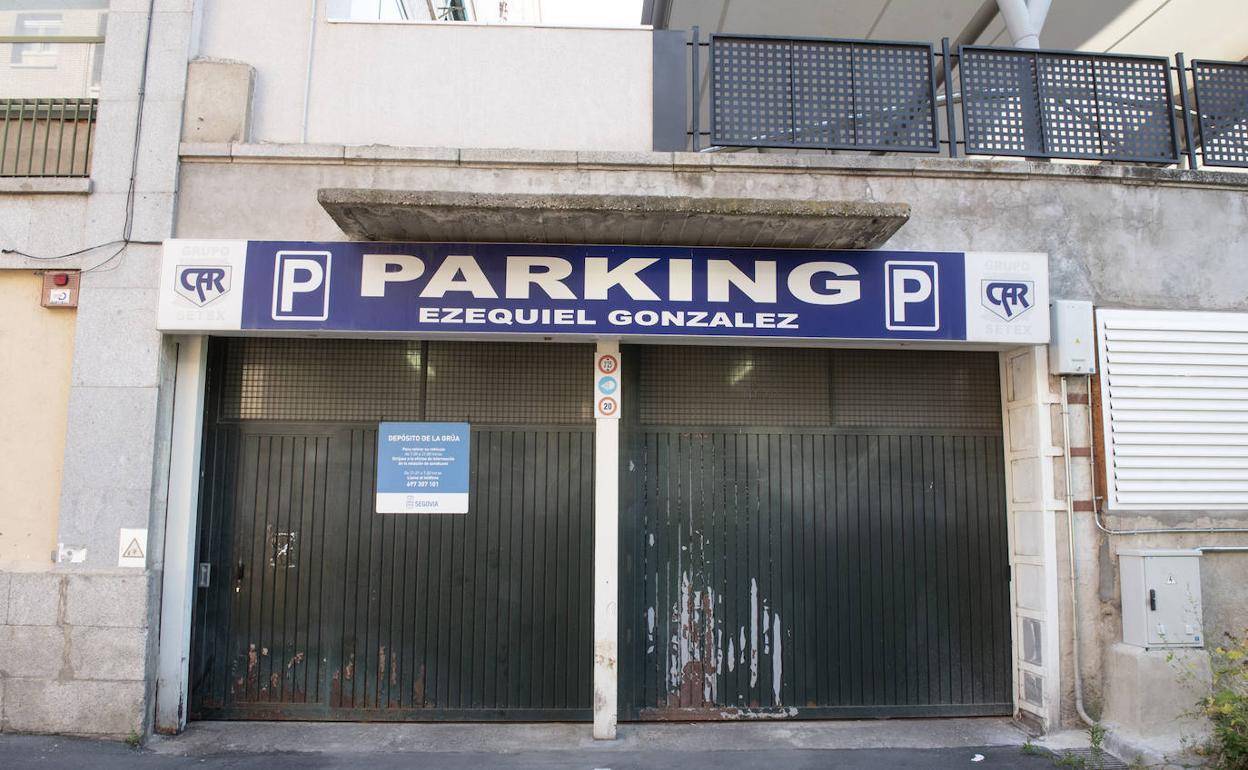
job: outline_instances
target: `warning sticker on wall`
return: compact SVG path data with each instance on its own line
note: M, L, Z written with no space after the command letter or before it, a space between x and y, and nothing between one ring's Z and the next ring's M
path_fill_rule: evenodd
M148 532L146 528L141 529L121 528L119 535L119 550L118 567L144 568L146 564L147 536Z

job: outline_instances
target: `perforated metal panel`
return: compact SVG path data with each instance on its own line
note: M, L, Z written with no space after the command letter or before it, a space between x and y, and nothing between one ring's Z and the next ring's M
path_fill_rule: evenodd
M224 349L217 360L224 369L218 413L227 420L339 421L436 420L497 424L575 424L592 422L592 346L559 344L243 338L215 341L215 347Z
M962 79L963 111L967 152L991 152L1004 155L1039 154L1044 146L1040 126L1040 113L1033 61L1029 55L991 50L964 50L960 70Z
M960 56L966 153L1173 163L1178 159L1168 59L1156 57L1113 56L963 46Z
M1248 167L1248 64L1197 60L1192 62L1203 159L1205 165L1218 166Z
M853 92L855 103L855 147L936 151L937 147L934 88L932 76L932 51L930 46L854 45L853 50Z
M215 346L224 348L220 414L223 419L259 420L340 421L420 420L423 394L422 343L415 341L386 341L246 338L214 340Z
M835 145L851 145L855 142L853 77L854 67L852 46L846 44L794 41L791 46L792 66L792 91L795 103L794 116L794 143L814 146ZM736 105L741 112L750 113L748 102Z
M779 348L644 346L638 352L639 399L638 404L640 423L645 425L827 426L830 418L828 393L827 352L822 350Z
M712 130L712 144L771 145L784 146L793 143L793 88L791 54L791 42L761 39L721 38L714 35L711 48Z
M1075 146L1078 152L1094 153L1113 159L1176 162L1178 155L1168 59L1159 59L1095 57L1093 64L1095 101L1098 111L1099 136L1095 142L1090 140ZM1061 127L1077 124L1084 118L1079 111L1055 104L1051 114L1064 116ZM1064 149L1060 141L1055 141L1049 150ZM1042 91L1048 101L1048 92Z
M990 353L943 351L838 350L781 348L649 346L637 350L639 424L672 426L827 427L841 429L895 429L999 432L1001 425L997 357Z
M847 148L929 152L937 151L932 51L928 44L901 44L802 38L769 38L714 35L711 44L711 143L728 146Z
M1036 81L1039 90L1041 115L1046 153L1057 155L1100 155L1101 127L1098 122L1098 105L1094 62L1088 59L1035 57Z
M502 423L571 424L592 422L593 362L594 347L590 345L467 342L461 343L430 342L428 348L427 419L481 423Z
M960 351L831 350L831 396L833 425L847 428L903 428L940 430L1001 431L998 361L995 354Z

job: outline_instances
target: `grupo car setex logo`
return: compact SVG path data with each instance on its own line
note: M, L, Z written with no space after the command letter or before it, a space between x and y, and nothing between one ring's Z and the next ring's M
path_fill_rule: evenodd
M230 289L231 267L224 265L178 265L176 269L175 284L174 288L176 293L195 305L202 307L218 299L228 293Z
M984 280L982 283L981 300L985 307L999 317L1008 322L1013 320L1031 308L1034 303L1034 282L1019 280Z

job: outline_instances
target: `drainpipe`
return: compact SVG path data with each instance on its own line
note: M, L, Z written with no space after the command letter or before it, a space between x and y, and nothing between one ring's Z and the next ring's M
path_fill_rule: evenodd
M1044 25L1050 5L1050 0L997 0L999 11L1004 19L1014 47L1036 49L1040 47L1040 33Z
M1080 645L1075 536L1069 424L1070 411L1068 395L1067 379L1064 375L1061 379L1061 405L1062 409L1063 453L1066 486L1065 495L1068 532L1069 565L1071 598L1071 616L1074 690L1076 711L1080 719L1090 727L1097 723L1087 715L1084 705L1080 657Z

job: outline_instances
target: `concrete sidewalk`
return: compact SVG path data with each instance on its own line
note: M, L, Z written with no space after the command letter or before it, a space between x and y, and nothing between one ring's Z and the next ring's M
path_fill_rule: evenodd
M616 742L594 742L585 724L426 724L199 722L177 737L153 739L146 747L135 750L120 744L59 737L0 735L0 765L6 768L92 767L101 770L151 770L181 768L307 770L311 768L435 768L453 770L574 768L578 770L625 770L674 767L714 770L744 770L748 768L913 768L917 770L943 770L947 768L1053 768L1054 756L1021 750L1027 736L1007 719L944 719L763 723L625 724ZM1077 747L1078 737L1069 734L1034 746L1055 751Z
M201 768L208 770L308 770L324 768L344 768L438 770L638 770L677 767L693 770L754 770L761 768L812 770L816 768L930 770L989 768L1020 768L1024 770L1053 770L1053 756L1024 755L1017 746L944 749L772 750L691 752L687 751L621 750L606 752L590 750L531 751L513 754L443 751L439 752L257 753L220 752L201 756L182 756L130 749L124 745L73 739L27 736L4 736L0 738L0 764L14 770L42 768L91 768L95 770L152 770Z
M195 722L181 735L170 738L154 737L148 747L157 754L194 756L217 751L346 753L364 751L397 752L476 752L505 754L537 749L553 751L589 751L599 755L641 750L703 752L786 750L828 750L902 748L925 749L994 746L1021 746L1028 736L1008 718L957 718L949 719L655 723L622 723L616 741L594 741L589 724L565 723L324 723L302 722Z

